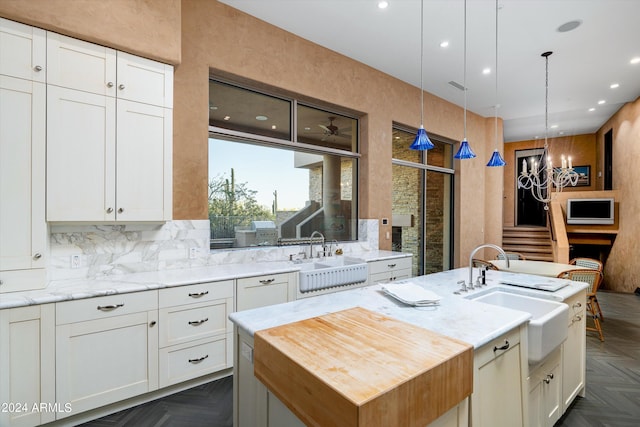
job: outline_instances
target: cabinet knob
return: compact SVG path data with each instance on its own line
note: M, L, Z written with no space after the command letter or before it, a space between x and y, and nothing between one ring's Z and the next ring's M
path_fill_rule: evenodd
M152 327L156 325L156 321L151 321L149 324L150 327Z
M117 87L121 90L124 90L125 89L125 85L124 84L121 84Z
M543 380L546 384L549 384L552 379L554 378L554 374L552 373L550 374L546 375L548 376Z
M33 69L38 72L42 70L42 66L38 65L35 65Z
M33 259L35 260L39 260L42 256L42 254L41 253L37 253L33 255Z
M572 305L574 306L571 307L575 308L579 308L582 307L582 304L579 302L578 302Z
M123 208L119 208L117 212L119 213L123 213L124 209Z
M0 285L3 285L3 280L0 280Z
M111 207L110 207L106 209L106 212L110 214L111 213L113 212L113 208Z
M114 85L114 83L112 82L107 82L107 84L106 84L108 88L112 88Z

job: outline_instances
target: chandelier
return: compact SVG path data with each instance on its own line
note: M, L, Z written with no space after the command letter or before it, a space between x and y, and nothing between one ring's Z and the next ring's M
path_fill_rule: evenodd
M526 190L530 190L534 198L538 201L544 204L544 209L548 211L548 204L552 199L553 195L552 190L554 186L557 192L561 192L565 186L574 186L578 183L579 174L573 170L571 157L566 158L562 155L560 167L554 167L552 160L549 154L548 141L548 61L552 51L543 52L541 56L545 58L546 68L545 93L545 138L543 151L539 157L532 159L528 169L526 160L523 160L521 173L518 177L518 187Z

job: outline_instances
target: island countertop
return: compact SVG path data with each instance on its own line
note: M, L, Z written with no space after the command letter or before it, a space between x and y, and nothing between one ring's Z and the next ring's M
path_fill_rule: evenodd
M282 304L233 313L229 316L236 326L252 336L256 331L286 324L355 307L360 307L472 344L476 349L527 321L531 316L527 313L466 299L465 296L484 291L489 288L501 286L500 281L510 281L519 282L532 276L496 271L487 271L487 286L459 295L454 294L461 286L457 283L468 278L468 267L408 279L394 283L412 282L438 294L441 298L439 305L431 307L414 307L406 305L385 294L382 289L385 284L378 284L356 289L326 294ZM555 292L542 291L527 289L526 294L536 294L540 297L562 301L587 287L586 283L565 281L568 285ZM517 292L519 288L507 286ZM546 278L544 280L562 280Z

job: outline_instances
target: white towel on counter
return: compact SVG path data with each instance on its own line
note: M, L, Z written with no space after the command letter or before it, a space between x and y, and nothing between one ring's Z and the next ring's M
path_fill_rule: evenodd
M382 288L385 293L407 305L416 306L422 306L435 305L439 304L441 297L433 292L426 289L416 284L409 282L403 283L391 283L383 284Z

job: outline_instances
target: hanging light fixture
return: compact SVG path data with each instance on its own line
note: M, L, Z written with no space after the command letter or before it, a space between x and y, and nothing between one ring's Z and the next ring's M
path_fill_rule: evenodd
M470 147L467 140L467 89L466 85L467 59L467 0L464 0L464 49L464 63L463 80L464 102L464 120L463 118L464 128L463 139L457 152L453 157L457 159L469 159L477 157Z
M548 211L548 204L552 199L551 185L556 188L556 192L560 192L568 185L574 186L578 183L579 174L573 170L571 157L566 158L562 154L560 167L554 169L551 157L549 156L548 139L548 66L549 56L553 53L549 51L541 54L545 59L545 138L543 150L539 157L531 159L530 167L528 172L526 160L523 160L522 170L518 178L518 187L526 190L530 189L534 198L540 202L545 204L544 209Z
M421 0L421 20L420 43L420 60L421 64L420 71L420 90L421 98L420 96L421 108L421 124L419 129L413 142L409 148L415 150L428 150L434 148L433 144L430 140L424 128L424 107L423 70L423 37L424 23L423 25L424 18L423 10L424 0Z
M495 15L495 25L496 27L495 32L496 36L495 43L495 109L495 116L494 120L495 126L495 149L487 165L489 167L501 167L506 165L506 163L500 154L498 147L498 106L499 108L498 99L498 0L496 0Z

